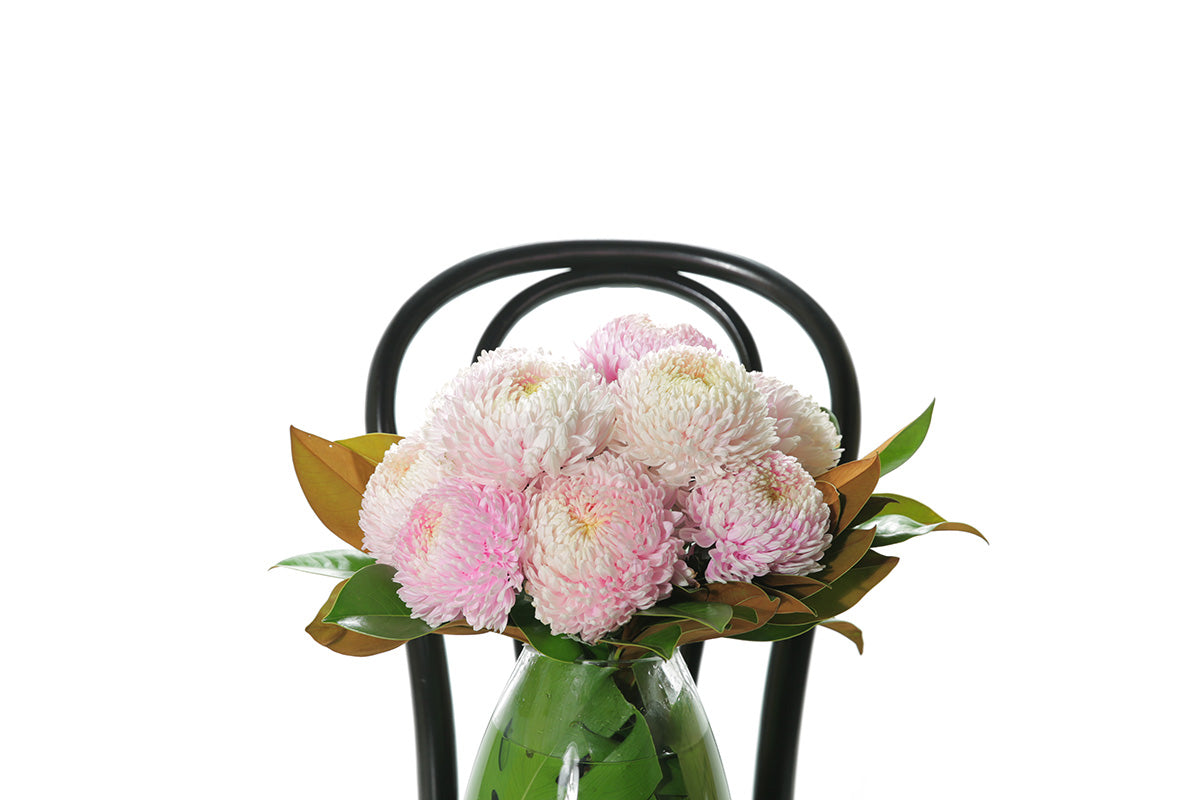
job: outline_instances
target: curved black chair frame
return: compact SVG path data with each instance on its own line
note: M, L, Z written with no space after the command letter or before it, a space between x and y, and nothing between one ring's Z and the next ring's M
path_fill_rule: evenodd
M757 348L745 322L716 292L680 273L713 278L754 291L778 305L804 329L817 349L829 379L832 411L840 422L845 461L857 458L860 427L860 401L855 371L843 339L828 315L805 293L786 277L756 262L717 251L684 245L633 241L576 241L535 244L492 252L471 258L441 273L415 293L398 312L383 335L372 361L367 389L366 422L369 431L397 433L394 408L400 364L408 347L425 321L450 300L491 280L537 271L567 269L528 287L504 306L482 335L475 353L499 346L508 332L525 314L550 299L588 288L620 286L643 287L671 293L700 307L717 321L733 341L739 359L750 370L761 370ZM754 800L779 800L793 795L800 722L813 633L772 644L764 693L754 787ZM419 800L451 800L457 796L457 766L450 684L443 640L431 635L406 644L417 734ZM684 655L694 674L699 670L701 646L690 645Z

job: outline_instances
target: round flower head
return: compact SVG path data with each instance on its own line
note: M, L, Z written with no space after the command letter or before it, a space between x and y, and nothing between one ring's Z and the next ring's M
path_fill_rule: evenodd
M593 334L581 349L581 363L596 370L606 383L615 381L621 371L637 360L650 353L674 345L690 345L716 350L714 343L692 326L683 324L668 328L655 325L646 314L635 314L616 318L603 326Z
M838 465L842 454L841 436L829 414L810 397L803 395L792 386L775 378L756 372L751 374L756 386L766 399L769 414L776 423L776 432L780 440L775 449L800 461L805 470L816 477Z
M770 572L802 576L820 569L819 561L832 538L828 533L829 509L813 479L794 458L772 450L751 466L696 488L687 498L688 512L698 527L688 532L698 545L712 548L705 576L709 581L747 581Z
M592 371L520 349L504 349L483 353L475 363L461 372L434 403L423 435L445 452L454 473L475 481L521 489L543 472L551 475L578 470L588 458L603 450L611 440L617 414L611 394Z
M395 566L392 556L399 530L406 521L413 502L436 484L443 474L441 463L418 438L404 438L391 446L369 480L363 495L358 521L364 534L364 549L373 554L378 562Z
M456 478L447 478L415 500L397 538L393 556L399 595L411 608L414 616L435 627L461 616L475 629L503 630L523 578L519 557L521 532L527 508L523 493L499 487L475 484Z
M777 442L773 420L768 416L766 402L743 367L711 350L689 346L673 346L647 355L627 368L615 385L620 415L617 437L630 457L656 469L662 479L675 486L685 485L691 479L712 480L728 470L736 470L758 458Z
M545 479L532 501L522 563L537 617L556 634L575 634L589 644L628 621L637 610L648 608L671 591L673 579L688 571L679 564L682 542L673 532L682 515L669 509L675 493L654 481L644 468L610 452L592 460L580 474Z

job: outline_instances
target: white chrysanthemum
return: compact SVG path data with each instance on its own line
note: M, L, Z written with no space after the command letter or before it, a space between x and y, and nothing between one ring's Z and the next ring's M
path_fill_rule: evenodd
M369 480L363 495L359 516L360 527L364 533L364 548L377 558L378 562L395 566L392 559L397 537L401 528L407 521L412 505L420 495L432 488L445 474L441 460L429 450L424 442L416 438L404 438L391 446Z
M548 624L554 634L571 634L590 643L628 621L637 610L648 608L671 592L673 581L686 582L693 576L680 559L682 542L674 532L683 515L671 508L675 493L652 478L643 466L608 451L589 462L581 473L544 479L532 497L522 565L538 619Z
M545 354L510 348L487 352L454 379L433 403L423 437L444 452L455 474L478 482L520 489L542 473L553 475L577 471L588 458L604 450L613 436L616 414L613 397L594 372L584 367L550 359Z
M804 575L820 569L819 561L833 538L828 532L829 510L814 480L794 458L772 450L749 467L698 487L687 497L687 511L697 526L687 532L698 545L711 548L705 576L709 581L745 581L769 573Z
M751 373L756 386L766 399L770 416L776 421L776 432L780 440L774 448L798 460L811 475L818 476L838 465L842 454L841 436L829 414L811 397L803 395L789 384L761 373Z
M691 346L673 346L647 355L624 370L615 385L620 415L617 436L624 451L633 458L655 469L663 480L678 487L692 480L711 480L731 469L737 469L760 457L777 442L773 420L769 417L765 400L743 366L708 349Z

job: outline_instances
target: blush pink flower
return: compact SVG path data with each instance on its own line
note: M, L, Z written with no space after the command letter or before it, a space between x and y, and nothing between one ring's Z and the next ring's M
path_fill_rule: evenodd
M482 354L474 364L462 371L433 403L423 436L444 452L454 473L478 482L522 489L538 475L577 471L587 459L605 449L612 437L617 412L610 392L590 369L550 359L542 354L516 349L502 349Z
M580 474L546 479L532 499L522 563L537 618L551 627L552 633L576 635L589 644L628 621L636 611L648 608L671 592L673 580L690 573L679 561L683 542L673 534L682 514L669 508L675 493L654 481L643 467L611 453L605 453L590 462Z
M476 484L455 478L446 478L413 502L407 519L399 531L394 550L395 581L400 584L398 593L416 616L434 627L462 616L476 631L483 628L502 631L523 581L520 559L521 536L528 505L523 493L499 487Z
M675 486L685 485L693 478L699 481L713 480L729 470L738 470L764 454L777 442L774 421L768 416L766 401L743 366L709 349L689 346L674 346L651 353L624 370L615 386L619 415L617 435L620 448L634 459L654 469L663 480Z
M581 363L596 370L607 384L615 381L621 371L637 360L650 353L674 345L688 345L716 349L714 343L706 336L690 325L682 324L667 328L655 325L647 314L635 314L616 318L603 326L593 334L581 349Z
M444 473L441 461L418 438L404 438L391 446L369 480L364 492L359 514L359 525L364 534L364 549L373 555L378 562L394 566L393 553L400 528L406 522L413 502L422 494L430 489L442 478Z
M822 475L838 464L842 454L841 437L830 415L812 398L802 394L792 386L775 378L756 372L751 374L756 386L766 399L769 414L776 424L776 432L780 440L775 449L800 461L805 470L814 476Z
M828 533L829 509L813 479L794 458L772 450L747 468L694 488L687 499L687 512L697 526L687 531L697 545L711 548L709 564L704 575L710 582L747 581L770 572L803 576L821 568L819 561L833 538Z

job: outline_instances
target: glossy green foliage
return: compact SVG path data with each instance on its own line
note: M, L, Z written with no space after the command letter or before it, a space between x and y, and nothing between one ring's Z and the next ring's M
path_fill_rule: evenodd
M275 567L285 567L299 571L339 578L349 578L361 569L375 563L375 559L357 550L338 549L298 555L279 562Z

